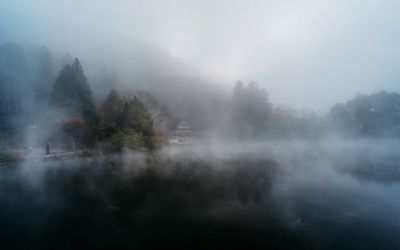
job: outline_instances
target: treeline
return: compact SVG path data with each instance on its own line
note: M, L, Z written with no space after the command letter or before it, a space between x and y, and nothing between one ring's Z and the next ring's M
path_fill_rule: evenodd
M340 103L333 106L330 111L328 117L331 124L338 132L348 135L363 136L400 136L400 94L396 93L389 93L384 91L383 91L369 95L358 95L345 103Z
M1 44L0 50L0 139L10 138L18 144L23 143L38 146L50 142L60 147L101 147L108 150L117 151L125 147L132 148L154 148L161 142L161 136L156 131L152 117L144 104L135 96L120 96L114 89L110 92L106 100L100 105L96 105L92 91L78 58L74 60L68 56L53 58L49 50L45 47L27 52L22 46L15 44ZM160 115L168 113L168 109L164 108ZM58 68L59 74L54 74Z
M315 137L319 136L323 133L324 121L311 111L304 111L300 112L288 106L275 106L269 101L269 97L266 90L259 87L256 82L251 82L246 85L239 81L234 87L232 100L230 105L230 109L227 127L231 136L236 136L240 139L263 140L266 138L276 138L305 137Z
M180 120L187 120L194 130L217 130L222 137L254 140L270 138L317 137L333 132L349 136L389 136L400 135L400 94L381 92L370 95L360 95L345 103L334 105L327 116L319 116L310 111L299 111L287 106L275 106L270 101L267 91L253 82L246 84L239 82L235 85L231 96L211 96L203 95L193 98L193 92L187 93L188 86L184 88L170 84L168 91L164 93L160 85L156 97L148 92L125 89L122 96L115 90L110 90L112 85L120 89L115 76L111 77L103 72L94 76L97 80L92 81L93 93L80 62L67 54L63 56L55 54L45 47L27 50L16 44L7 43L0 45L0 140L12 136L21 138L30 137L27 143L37 142L41 145L49 140L65 145L87 147L102 146L112 150L120 150L124 147L137 148L154 148L161 142L161 132L166 135L174 131ZM186 98L174 98L182 95ZM158 101L163 100L168 106ZM170 112L169 107L174 107Z
M153 148L157 146L161 140L155 130L151 115L143 103L136 97L120 97L116 90L111 90L105 101L97 108L95 104L92 92L79 60L75 59L74 63L65 65L60 72L57 78L50 94L50 102L53 108L62 113L62 117L68 117L68 119L62 121L61 126L63 131L73 138L73 144L77 143L86 147L101 147L110 151L119 151L125 148Z
M10 43L5 44L0 44L0 114L1 134L5 134L16 133L15 129L23 122L32 118L42 107L46 105L51 88L55 78L55 72L58 67L58 62L54 61L49 50L45 47L26 51L21 45Z
M261 88L253 81L246 85L239 81L234 88L229 122L230 126L225 126L231 129L231 135L235 135L242 139L248 138L253 139L262 138L260 139L279 137L279 138L300 137L317 137L332 133L345 136L364 137L395 137L400 136L400 94L396 93L390 93L383 91L369 95L358 95L345 103L340 103L333 106L326 117L321 117L310 111L304 111L300 112L287 106L274 106L269 100L268 94L266 90Z

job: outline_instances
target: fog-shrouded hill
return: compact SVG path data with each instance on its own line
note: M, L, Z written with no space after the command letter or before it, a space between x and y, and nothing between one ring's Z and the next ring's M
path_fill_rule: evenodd
M107 94L110 89L114 88L123 92L144 91L151 93L158 100L163 103L180 119L189 121L194 127L203 128L216 125L218 115L215 113L221 110L225 102L230 94L230 90L226 91L217 80L212 79L175 58L165 51L152 44L136 40L130 40L128 41L118 41L113 44L99 43L93 48L87 50L78 55L73 55L83 59L82 60L88 73L89 83L93 89L95 97L100 100Z
M54 48L50 46L41 50L36 48L13 43L6 43L1 46L3 52L1 57L11 63L16 62L17 67L10 66L12 70L2 66L4 78L10 75L19 81L20 86L15 87L8 92L4 91L10 95L14 93L14 99L21 95L15 88L21 88L26 85L29 89L43 89L48 94L61 67L65 64L71 62L73 57L79 57L88 79L88 83L92 89L95 98L99 104L112 88L116 89L124 93L132 93L136 91L144 91L152 94L159 102L164 104L179 120L186 120L194 127L201 129L216 125L218 118L217 112L221 111L229 93L223 90L217 81L211 80L154 45L140 41L130 40L130 42L119 41L112 44L108 42L99 42L90 47L73 49L65 53L68 48ZM13 111L22 110L21 105L30 106L29 103L22 104L14 104ZM33 94L25 102L34 102L33 97L38 94ZM32 84L32 79L36 80L37 84ZM3 107L12 105L8 103ZM8 82L10 79L2 79ZM7 99L3 97L3 103Z

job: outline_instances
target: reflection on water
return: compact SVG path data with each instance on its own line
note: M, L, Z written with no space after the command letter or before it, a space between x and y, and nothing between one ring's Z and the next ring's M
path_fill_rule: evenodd
M188 249L207 249L221 247L255 249L279 248L304 249L400 249L400 158L391 142L353 142L331 141L313 142L291 141L260 144L214 145L180 148L168 148L154 155L128 154L118 156L58 162L32 162L17 166L1 166L0 171L0 239L4 244L18 248L37 248L42 247L62 249L91 248L111 248L126 247L138 249L167 246Z

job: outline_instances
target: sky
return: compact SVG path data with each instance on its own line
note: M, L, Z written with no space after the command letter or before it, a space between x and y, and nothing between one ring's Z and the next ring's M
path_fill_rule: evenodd
M277 104L287 104L295 107L325 112L335 103L344 101L360 93L369 94L380 90L400 91L400 73L399 69L400 43L400 2L392 0L202 0L47 0L0 0L0 42L11 41L41 45L77 53L96 48L96 43L108 43L113 46L122 40L138 40L150 43L226 87L232 87L236 81L256 81L269 92L271 100ZM122 43L129 48L129 43Z

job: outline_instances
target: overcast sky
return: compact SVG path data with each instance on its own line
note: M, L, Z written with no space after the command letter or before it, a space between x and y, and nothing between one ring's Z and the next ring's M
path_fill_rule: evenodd
M84 49L93 45L98 40L138 39L152 43L201 72L216 79L223 84L230 86L240 79L244 81L255 80L269 91L272 101L278 104L287 104L300 108L308 108L318 111L326 111L332 104L352 97L358 92L369 93L383 89L390 91L400 91L400 47L400 2L395 0L239 0L129 0L70 0L66 1L50 0L0 0L0 41L30 42L38 45L42 44L65 51L74 48Z

